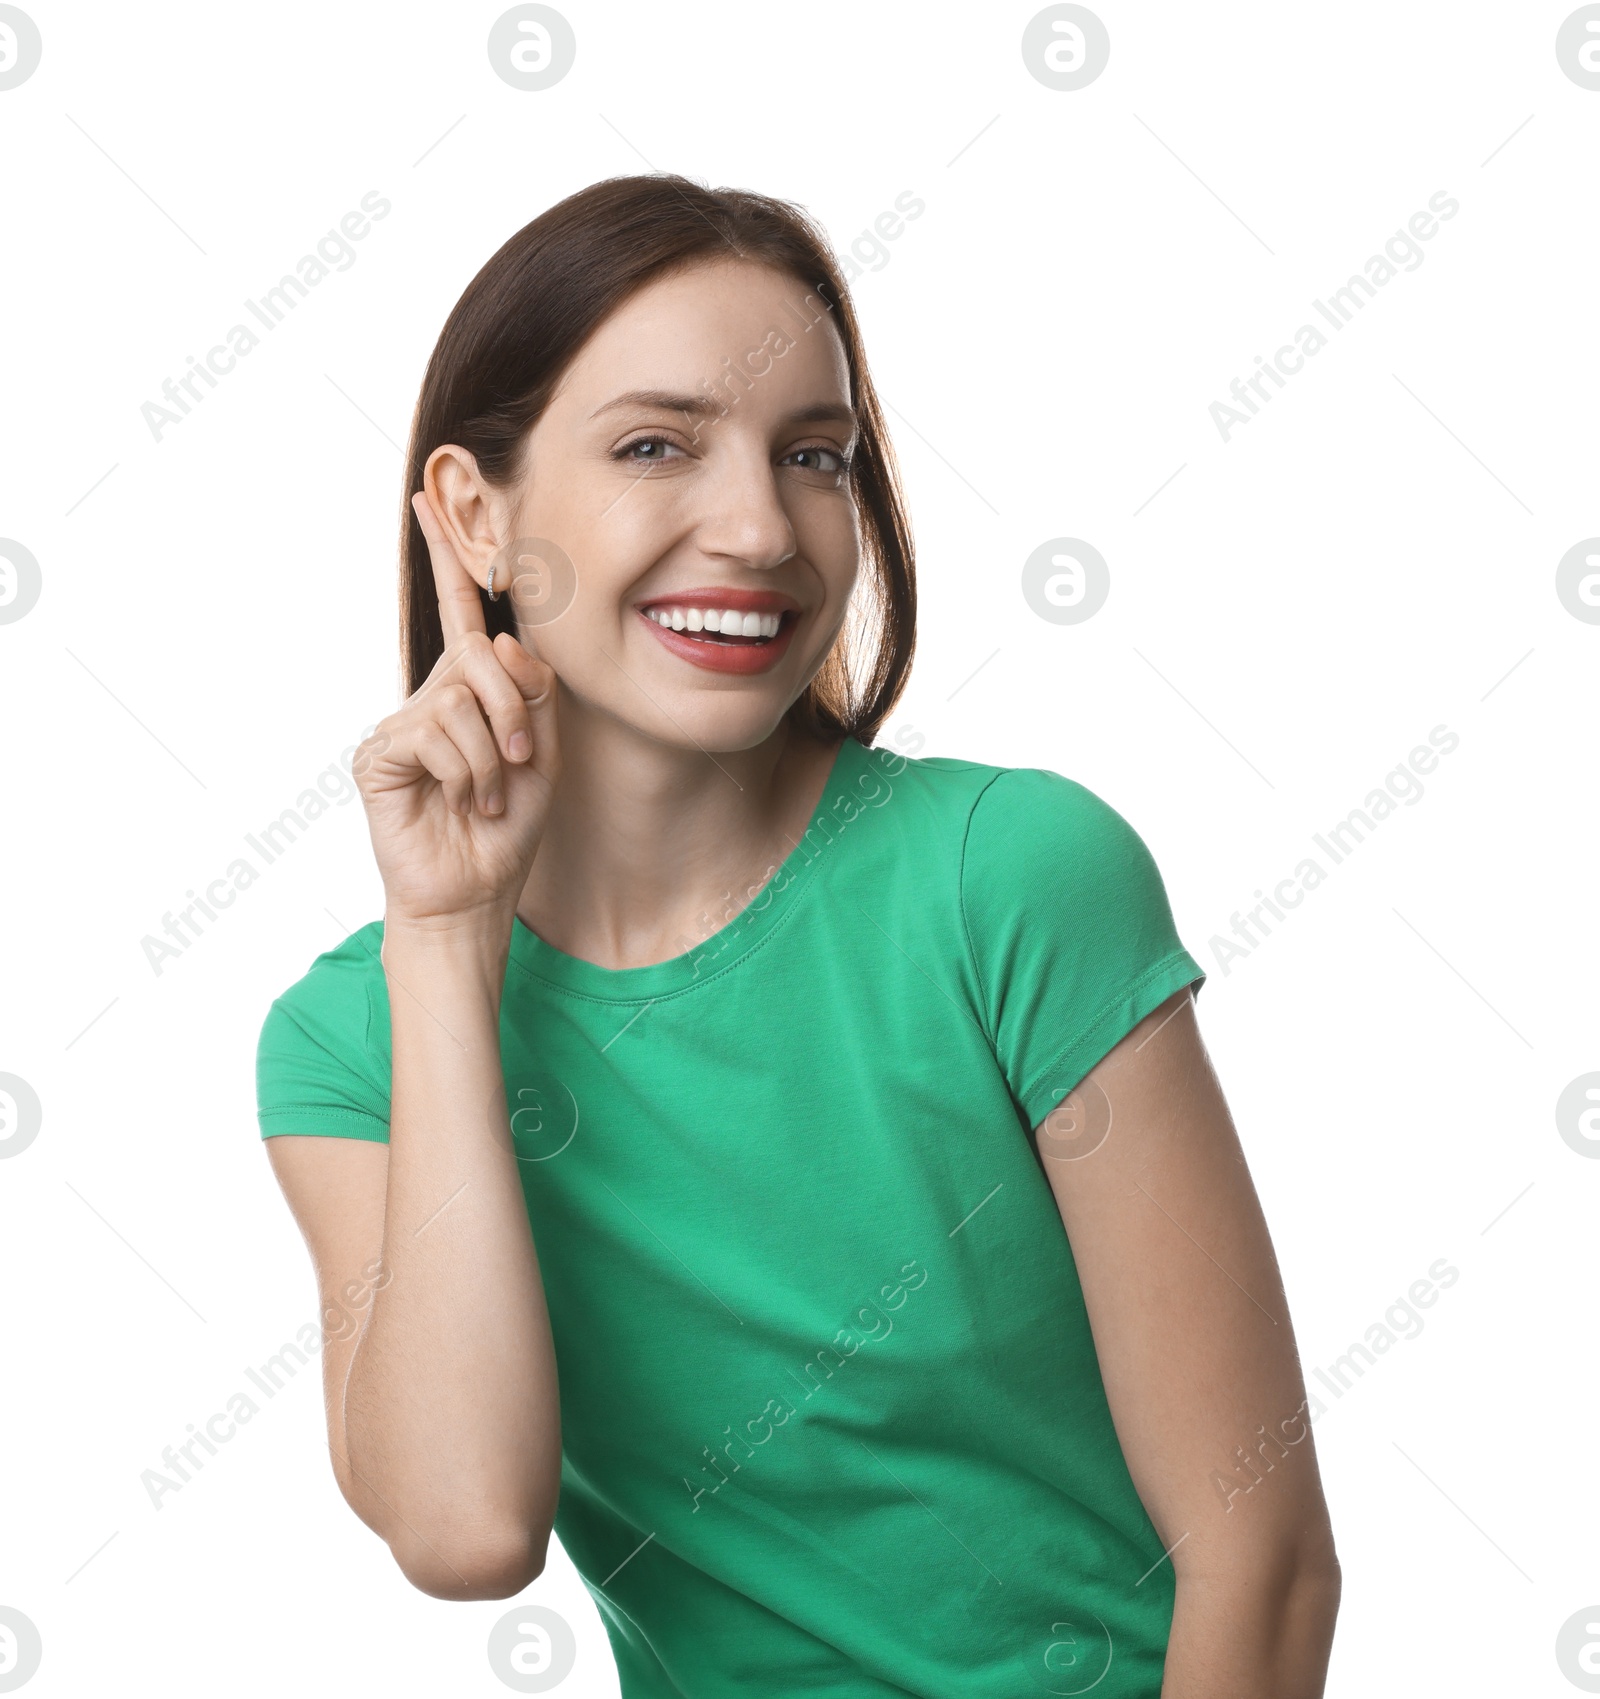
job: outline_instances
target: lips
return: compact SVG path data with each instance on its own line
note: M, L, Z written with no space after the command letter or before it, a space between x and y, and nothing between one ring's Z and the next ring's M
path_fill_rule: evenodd
M700 669L742 676L760 674L773 667L787 650L800 616L788 598L778 597L781 607L743 606L725 591L710 599L684 604L675 598L638 605L635 612L650 633L672 653ZM675 630L651 618L644 608L677 606L720 607L742 612L779 613L783 616L777 633L769 639L723 639L718 632Z

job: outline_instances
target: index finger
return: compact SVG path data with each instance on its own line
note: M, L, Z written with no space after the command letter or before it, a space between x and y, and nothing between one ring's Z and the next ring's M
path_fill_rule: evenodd
M428 546L438 600L441 625L446 648L460 637L476 632L486 634L486 625L478 585L464 567L439 522L425 491L420 491L412 496L412 504Z

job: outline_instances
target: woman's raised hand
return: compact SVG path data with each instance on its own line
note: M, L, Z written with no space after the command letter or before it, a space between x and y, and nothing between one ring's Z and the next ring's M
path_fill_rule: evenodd
M488 638L477 584L464 567L422 492L411 499L430 552L446 647L426 681L358 747L353 765L386 895L386 922L433 928L476 926L508 927L534 861L560 768L554 671L507 632Z

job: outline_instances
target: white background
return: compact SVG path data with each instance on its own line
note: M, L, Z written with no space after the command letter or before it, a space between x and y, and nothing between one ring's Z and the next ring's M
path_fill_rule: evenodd
M1554 38L1571 5L1096 5L1112 39L1107 71L1077 93L1043 87L1019 50L1033 6L562 5L579 42L574 70L551 90L520 93L492 73L484 43L502 7L29 5L45 44L37 74L0 97L4 233L0 530L40 561L38 606L0 631L6 801L0 1064L40 1094L43 1132L0 1171L7 1470L0 1598L39 1626L45 1659L28 1692L501 1694L484 1645L510 1601L448 1604L417 1594L335 1490L313 1364L157 1511L140 1478L318 1312L308 1256L271 1178L254 1122L254 1045L268 1002L382 903L359 803L333 808L179 959L155 974L140 944L397 702L395 548L403 443L426 355L457 294L500 242L559 198L601 177L659 168L800 201L846 250L907 189L927 203L854 287L910 494L923 596L916 670L883 738L923 736L922 753L1057 769L1096 790L1138 827L1163 870L1182 937L1211 973L1198 1007L1281 1257L1309 1385L1443 1256L1460 1280L1319 1419L1315 1434L1345 1577L1329 1693L1565 1694L1556 1633L1595 1600L1593 1249L1600 1169L1557 1136L1557 1096L1599 1063L1595 953L1597 627L1561 605L1555 564L1599 528L1594 180L1600 99L1561 73ZM158 443L139 412L374 188L393 203L356 252ZM1460 744L1260 947L1223 967L1212 943L1442 724ZM1059 536L1088 539L1109 563L1109 600L1081 625L1041 620L1020 594L1023 560ZM1312 313L1442 189L1461 209L1339 334ZM600 1617L561 1553L526 1596L561 1610L580 1638L569 1694L616 1693ZM1307 321L1331 341L1226 443L1207 409Z

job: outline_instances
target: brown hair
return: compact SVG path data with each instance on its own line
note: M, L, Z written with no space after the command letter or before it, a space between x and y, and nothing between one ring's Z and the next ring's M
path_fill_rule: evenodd
M710 188L677 174L651 174L604 179L558 202L512 236L472 279L447 319L428 363L412 424L402 525L400 596L402 671L407 696L422 685L444 649L428 546L410 504L432 450L448 442L469 449L487 480L502 487L516 480L528 431L540 417L568 365L604 318L644 284L694 263L731 256L770 266L794 277L831 310L846 356L859 433L850 476L863 534L864 628L875 641L864 670L857 665L855 617L849 618L823 664L791 710L805 730L827 742L848 734L870 745L904 688L914 649L916 600L912 538L893 453L867 366L858 321L825 235L801 208L746 191ZM516 632L509 596L491 602L480 588L487 632Z

